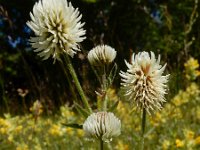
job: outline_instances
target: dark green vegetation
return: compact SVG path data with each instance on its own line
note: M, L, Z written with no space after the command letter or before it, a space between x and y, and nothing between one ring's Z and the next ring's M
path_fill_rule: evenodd
M75 56L73 60L74 67L78 74L84 90L87 95L94 98L90 100L90 104L95 99L95 91L99 85L97 81L86 58L88 51L96 45L102 43L110 45L117 50L117 58L116 60L119 70L125 68L124 59L129 59L132 53L142 51L154 51L156 55L161 54L163 63L168 62L167 70L171 75L168 99L172 98L180 89L184 89L188 83L183 72L184 64L191 56L200 60L200 19L198 15L200 7L196 0L171 1L147 0L148 1L136 0L118 0L114 1L106 0L73 0L73 6L78 7L83 16L82 21L86 22L84 27L87 31L87 39L81 43L82 52ZM75 89L69 82L62 67L58 61L54 65L52 60L42 61L32 50L28 42L29 37L33 34L26 25L26 21L30 19L29 14L35 2L32 0L14 0L10 1L4 0L0 0L1 7L0 8L0 112L21 113L30 111L28 109L37 98L43 103L45 112L50 113L60 106L67 102L71 103L73 98L69 86ZM28 90L27 96L21 95L19 89ZM118 75L115 82L115 87L119 87L120 83L120 79ZM71 79L70 75L67 73L70 81ZM195 82L199 83L198 77Z

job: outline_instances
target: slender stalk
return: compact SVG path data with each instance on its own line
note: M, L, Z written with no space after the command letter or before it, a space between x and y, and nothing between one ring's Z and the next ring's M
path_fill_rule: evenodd
M145 129L146 119L146 112L145 108L143 108L142 117L141 130L141 150L144 150L144 145L145 141L144 140Z
M60 65L63 70L66 77L67 81L69 85L70 91L72 92L73 100L74 98L75 102L78 102L78 100L75 92L74 91L73 87L71 83L70 79L65 67L64 68L64 64L61 62L60 61Z
M107 109L107 104L108 100L107 93L107 77L106 70L106 66L104 65L103 69L102 82L102 89L104 93L105 91L104 95L105 94L103 98L103 110L106 111Z
M67 68L68 68L71 75L74 81L76 87L80 95L84 105L85 105L86 109L91 113L92 113L92 111L91 107L90 107L87 99L79 82L78 78L72 65L70 59L68 55L66 55L65 58L67 64Z
M105 149L103 147L103 142L102 138L99 138L100 144L100 150L101 150Z
M22 96L22 101L24 109L25 114L27 109L25 101L25 97Z
M4 101L6 107L6 111L9 112L9 108L7 99L5 95L4 85L3 76L2 78L0 73L0 94L2 97L3 102Z

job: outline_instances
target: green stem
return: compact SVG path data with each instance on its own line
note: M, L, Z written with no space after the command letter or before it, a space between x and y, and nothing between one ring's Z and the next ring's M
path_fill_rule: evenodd
M102 82L102 89L104 93L105 91L104 95L105 94L103 98L103 110L106 111L107 109L107 104L108 100L107 93L107 79L106 70L106 66L104 65L103 69Z
M105 149L103 147L103 142L102 138L99 138L100 144L100 150L101 150Z
M74 81L76 87L80 95L84 105L85 105L86 109L91 113L92 113L92 111L91 107L90 107L87 99L79 82L78 78L72 65L70 59L68 55L65 56L66 60L67 66L72 77Z
M7 99L5 95L4 84L3 78L0 73L0 94L2 97L3 102L4 101L6 107L6 111L9 112L8 102Z
M74 102L78 102L78 100L75 92L72 85L68 74L65 67L64 66L64 65L61 61L60 65L63 70L65 75L67 79L67 81L69 85L70 90L72 93L73 99L76 101Z
M143 108L142 117L141 130L141 150L144 150L144 141L145 143L144 138L145 131L146 117L146 112L145 108Z
M22 97L22 101L24 109L24 112L25 114L27 109L25 101L25 97Z

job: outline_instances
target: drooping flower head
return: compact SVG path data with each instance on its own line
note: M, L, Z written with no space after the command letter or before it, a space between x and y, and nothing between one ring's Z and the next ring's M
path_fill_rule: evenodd
M83 125L83 129L86 133L87 135L91 137L102 138L102 140L107 141L111 141L112 139L112 137L116 137L116 136L120 135L121 131L121 123L120 121L113 113L109 112L98 112L90 115L86 120Z
M115 58L116 57L116 53L115 49L107 45L99 45L93 48L93 49L89 51L88 55L88 59L90 63L91 64L95 66L100 66L106 64L110 64Z
M125 94L131 102L135 103L137 107L139 107L142 111L143 107L148 113L150 113L156 109L160 110L162 108L162 104L166 101L164 96L166 93L167 87L166 83L168 82L169 75L162 75L166 67L166 64L163 66L160 65L160 56L159 54L157 61L153 52L147 53L149 52L141 52L137 54L133 54L132 57L131 64L126 61L125 62L128 68L127 72L126 72L121 71L120 74L121 78L122 76L122 83L121 83L125 91Z
M79 49L78 43L83 41L85 38L85 30L81 27L85 24L80 22L82 15L80 15L79 10L74 8L71 4L65 0L39 0L39 2L36 2L33 8L33 13L30 13L31 21L28 21L27 24L35 33L35 37L32 37L30 40L32 46L38 54L41 57L45 60L52 56L55 60L60 58L60 54L65 53L73 57Z

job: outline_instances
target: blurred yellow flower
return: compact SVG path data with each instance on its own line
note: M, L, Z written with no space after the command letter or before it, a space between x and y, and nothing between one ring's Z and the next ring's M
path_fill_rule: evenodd
M200 91L199 86L195 83L191 83L186 89L185 91L180 90L178 94L172 99L172 103L177 106L181 106L181 105L186 103L190 101L192 99L194 98L192 97L198 97L200 93Z
M30 109L31 112L33 113L34 117L38 117L43 111L43 107L40 101L38 100L36 100L33 104L33 105Z
M2 127L1 129L0 127L0 134L7 134L7 128Z
M156 112L154 116L153 114L153 117L149 118L151 119L150 122L151 122L153 126L159 126L160 123L165 123L166 121L166 120L162 115L160 112Z
M172 103L176 105L177 106L179 106L183 104L188 102L189 100L189 95L183 91L181 89L178 94L172 99Z
M115 147L116 150L129 150L129 146L128 145L123 143L122 141L118 141L117 145Z
M32 134L31 133L28 137L28 141L29 139L31 141L33 138Z
M0 126L7 127L8 129L11 125L9 121L5 119L1 118L0 119Z
M192 56L184 65L185 67L185 74L186 78L190 80L195 80L199 75L200 77L200 70L198 70L199 66L198 60L193 58Z
M16 150L29 150L28 145L24 144L26 145L21 145L17 146Z
M0 118L0 126L5 124L5 120L2 118Z
M9 135L8 138L8 140L9 142L13 142L13 135Z
M84 131L80 129L78 129L77 132L78 137L83 137L84 133Z
M167 150L168 149L170 145L170 141L168 140L164 140L162 146L163 150Z
M40 146L42 145L35 145L34 148L36 150L42 150L44 149Z
M200 145L200 136L197 136L195 139L195 143L196 145Z
M16 127L14 131L17 133L20 133L23 127L21 126L23 125L20 125Z
M61 106L60 109L62 118L63 117L68 119L66 120L68 120L74 117L75 115L76 114L72 111L70 109L66 104L65 106Z
M62 135L61 131L60 126L53 124L55 125L51 125L53 126L49 129L49 134L53 135L54 136L61 136Z
M185 138L189 140L192 140L194 137L195 133L193 131L189 130L186 129L184 132Z
M176 147L179 148L184 146L184 141L179 139L176 139L175 144L176 142Z
M73 135L74 131L71 127L67 127L66 130L67 134L69 135Z
M196 115L197 119L199 119L200 121L200 106L197 106L196 109Z

